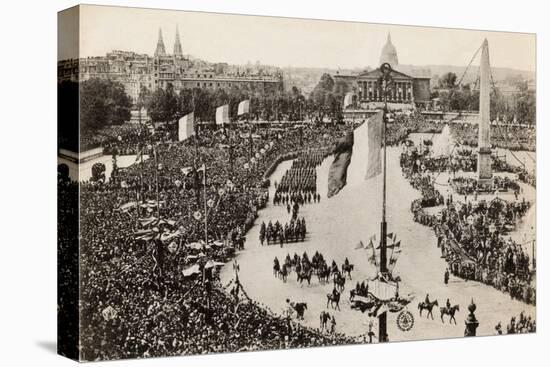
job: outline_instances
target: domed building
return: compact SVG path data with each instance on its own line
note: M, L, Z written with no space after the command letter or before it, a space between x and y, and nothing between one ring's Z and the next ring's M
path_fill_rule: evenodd
M393 80L393 84L388 97L388 102L395 105L396 108L418 106L426 106L430 101L430 76L427 70L408 65L399 65L397 51L391 39L391 35L388 33L386 42L382 49L380 56L380 63L376 69L356 74L348 75L337 73L334 77L335 81L345 82L347 91L353 93L354 108L370 109L378 107L383 103L384 99L378 85L378 81L381 75L379 66L385 63L389 63L393 69L391 73Z
M391 40L391 35L388 33L386 44L384 46L381 53L380 60L379 64L381 65L384 63L389 63L394 69L398 64L398 58L396 49Z

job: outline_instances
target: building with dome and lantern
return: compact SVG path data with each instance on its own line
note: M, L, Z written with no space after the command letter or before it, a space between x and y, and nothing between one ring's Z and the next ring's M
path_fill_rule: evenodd
M430 70L407 65L400 65L396 48L392 42L391 35L388 34L386 42L382 49L378 67L373 70L368 70L358 74L347 75L338 73L333 75L335 82L345 82L347 91L353 93L353 109L358 110L368 110L380 107L384 102L378 83L381 72L379 66L385 63L389 63L392 68L391 75L393 79L393 86L388 97L388 103L392 108L403 109L411 109L416 107L425 106L430 102Z

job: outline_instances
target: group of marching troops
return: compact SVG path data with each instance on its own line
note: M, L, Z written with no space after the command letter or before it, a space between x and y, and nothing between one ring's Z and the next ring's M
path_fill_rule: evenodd
M276 186L276 193L290 193L294 192L313 193L317 193L317 173L315 167L309 167L297 168L293 167L286 171L281 180Z
M289 223L285 223L284 226L277 220L274 225L270 220L267 225L263 221L261 225L259 238L262 246L266 240L267 244L280 242L279 243L282 247L284 243L304 241L307 231L305 218L296 218L293 216Z
M324 151L310 151L304 153L298 158L292 162L291 168L287 170L279 183L275 183L276 193L273 204L286 203L291 199L300 200L300 204L315 202L320 200L320 195L317 194L317 176L316 167L320 165L326 155Z
M293 192L286 193L276 192L273 198L273 205L287 205L287 210L290 211L290 204L294 202L301 205L313 203L317 203L321 201L321 194L301 191Z

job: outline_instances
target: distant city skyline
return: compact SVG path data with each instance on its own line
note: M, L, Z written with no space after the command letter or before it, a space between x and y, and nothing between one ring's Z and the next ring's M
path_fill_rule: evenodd
M534 34L437 28L364 23L208 13L168 10L81 5L80 18L80 57L103 56L114 49L153 55L157 42L159 29L161 29L167 54L172 54L177 27L179 31L183 53L211 62L224 62L241 65L258 61L262 64L284 67L308 67L338 69L352 69L378 66L380 52L390 32L401 64L422 66L437 65L466 66L486 37L489 43L491 66L535 72L536 66L536 39ZM61 49L59 53L59 59L69 58L70 54ZM479 65L479 55L472 65Z

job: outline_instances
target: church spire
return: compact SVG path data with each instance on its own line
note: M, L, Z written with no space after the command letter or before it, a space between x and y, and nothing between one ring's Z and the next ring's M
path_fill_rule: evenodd
M162 56L166 55L166 53L162 35L162 29L160 28L159 27L158 40L154 56Z
M176 33L174 47L173 52L174 56L183 56L182 47L180 42L180 38L179 31L178 27L176 25Z

